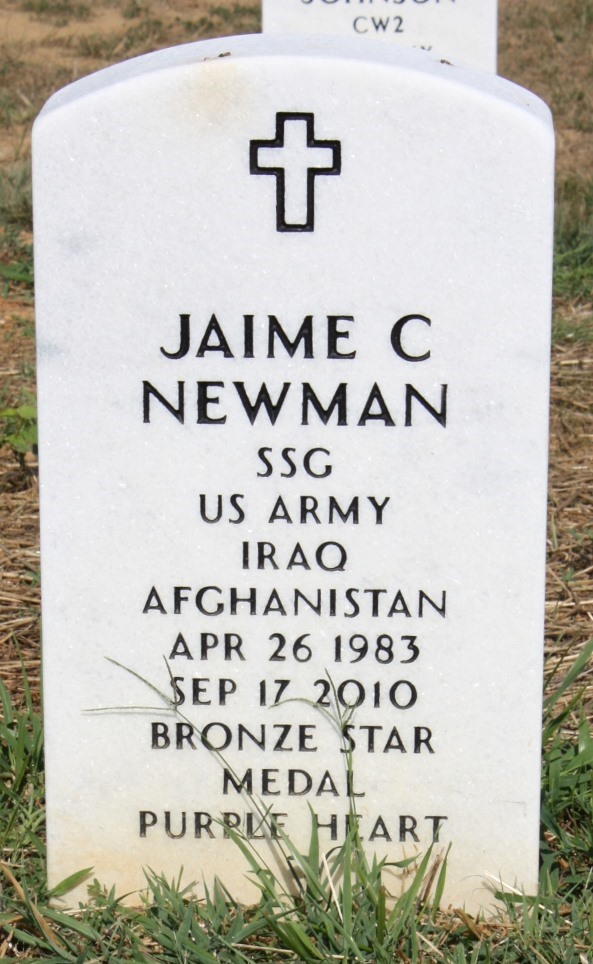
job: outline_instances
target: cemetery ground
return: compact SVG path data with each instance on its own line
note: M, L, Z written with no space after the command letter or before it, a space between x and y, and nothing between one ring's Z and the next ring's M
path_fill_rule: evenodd
M229 905L220 888L198 907L171 882L151 877L146 906L130 910L90 881L90 901L76 916L66 916L51 902L45 883L42 733L40 719L40 641L32 235L29 166L30 125L45 100L57 88L96 69L149 50L217 35L257 31L260 7L254 2L187 0L95 0L0 0L0 569L2 716L0 723L0 958L65 962L154 961L220 962L303 960L310 961L593 962L593 672L591 666L593 610L593 1L581 0L501 0L499 73L537 92L553 109L558 137L556 255L552 371L544 751L542 779L541 884L538 898L506 897L504 911L495 919L472 919L459 908L436 911L439 874L411 877L411 893L391 910L381 886L379 868L368 866L354 838L337 857L352 870L352 883L332 890L313 838L310 853L301 857L308 890L287 916L272 884L262 878L261 905L246 910Z

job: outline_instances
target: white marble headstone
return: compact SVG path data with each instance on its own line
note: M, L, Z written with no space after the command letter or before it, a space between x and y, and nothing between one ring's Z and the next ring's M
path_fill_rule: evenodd
M100 72L54 95L34 125L34 183L40 403L43 614L49 869L51 885L84 866L122 893L143 888L143 867L201 882L217 873L240 900L255 896L227 827L238 827L273 861L274 842L257 813L262 803L301 848L308 847L311 806L326 850L343 838L352 802L369 851L396 859L452 846L444 900L473 909L490 904L497 881L532 891L537 883L539 769L552 226L553 136L548 110L534 95L497 78L430 61L415 51L354 40L256 37L216 40L153 54ZM144 680L178 702L172 710ZM347 778L345 750L352 750L354 778Z
M379 40L426 49L438 56L468 66L475 66L496 73L497 57L497 0L262 0L263 29L265 33L287 33L330 34Z

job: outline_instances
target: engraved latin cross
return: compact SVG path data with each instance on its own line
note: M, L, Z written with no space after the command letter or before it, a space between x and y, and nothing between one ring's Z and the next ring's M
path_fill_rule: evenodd
M339 175L341 171L341 142L337 140L317 140L314 133L315 114L306 112L277 112L276 117L276 135L274 140L250 140L250 173L254 175L273 175L276 179L276 229L280 232L313 232L315 223L315 177L322 175Z

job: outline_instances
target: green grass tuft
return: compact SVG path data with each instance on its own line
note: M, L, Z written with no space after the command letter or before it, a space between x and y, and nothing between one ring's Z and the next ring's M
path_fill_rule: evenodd
M32 206L30 161L23 161L14 164L6 169L0 168L0 226L30 231L32 227Z
M57 26L65 26L72 20L87 20L92 14L89 4L67 0L22 0L21 8L41 20L46 20Z
M190 888L149 872L142 907L126 908L113 890L107 891L95 881L89 884L89 897L74 916L58 909L55 900L93 873L86 869L48 893L45 882L42 730L25 679L23 703L16 707L0 684L0 794L1 885L0 944L14 958L59 964L113 964L120 961L138 964L239 964L290 961L312 964L333 961L349 964L391 964L399 961L468 964L589 964L593 938L593 736L583 713L583 694L578 687L593 658L592 640L560 682L549 680L543 727L541 878L539 896L499 895L505 912L492 921L475 920L460 910L447 914L437 911L446 873L446 862L436 862L429 851L411 873L409 891L392 904L386 899L389 867L384 861L367 858L354 821L345 843L324 855L313 822L308 851L301 854L282 833L279 841L299 883L297 896L288 894L283 883L270 875L246 839L236 834L237 855L260 889L260 902L248 910L238 905L219 880L206 889L204 900L195 901ZM565 727L576 715L581 717L576 739L565 735Z
M591 303L593 292L593 181L572 176L557 184L556 199L555 260L554 291L556 296L574 301L581 299Z

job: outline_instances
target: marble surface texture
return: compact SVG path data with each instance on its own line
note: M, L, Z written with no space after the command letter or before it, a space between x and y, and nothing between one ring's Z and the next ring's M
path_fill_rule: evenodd
M535 96L483 71L464 70L417 51L355 39L258 36L215 40L153 54L100 72L54 95L36 122L34 134L35 255L38 323L44 670L50 884L86 866L122 894L143 888L143 867L201 882L217 874L242 901L255 896L227 828L238 826L273 864L279 825L306 849L313 808L325 850L337 846L355 805L365 846L393 859L452 846L444 901L469 908L488 907L499 882L533 891L537 881L552 227L553 134L548 110ZM276 825L261 827L261 807L271 808Z

